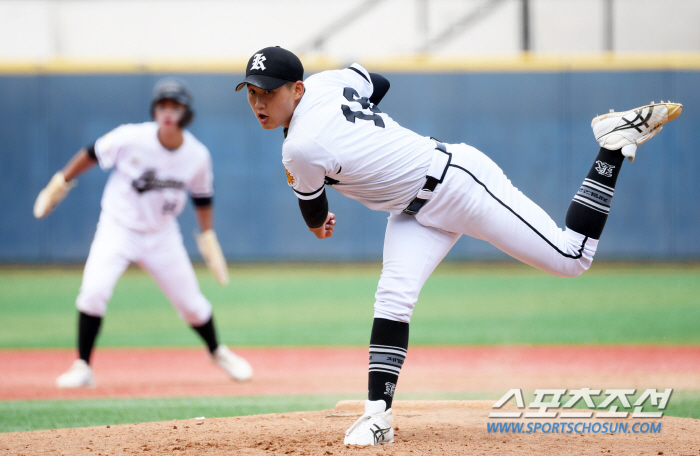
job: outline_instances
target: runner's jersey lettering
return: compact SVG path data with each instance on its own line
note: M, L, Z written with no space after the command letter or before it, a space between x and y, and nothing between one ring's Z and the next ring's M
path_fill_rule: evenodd
M183 131L184 143L177 149L172 151L164 148L157 138L158 125L153 121L139 124L127 124L120 126L98 139L95 144L95 151L100 167L105 170L112 169L102 197L102 213L130 229L147 232L158 231L174 221L184 208L188 192L195 197L213 197L213 174L209 150L189 132Z

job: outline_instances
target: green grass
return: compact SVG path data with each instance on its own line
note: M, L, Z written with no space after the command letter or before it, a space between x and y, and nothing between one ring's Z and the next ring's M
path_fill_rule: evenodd
M671 394L666 407L664 410L660 410L654 406L651 399L647 398L642 405L642 412L663 412L663 416L668 416L700 419L700 391L678 391L674 390ZM627 412L631 414L635 412L634 404L646 390L637 388L635 395L626 396L631 407L626 407L618 397L605 407L606 408L595 408L596 411L601 412L609 411L613 405L617 407L616 412ZM599 407L604 401L608 400L609 396L603 389L601 394L590 398L597 407ZM524 401L526 408L535 397L534 391L523 391ZM574 405L573 409L589 409L582 398L578 403ZM568 392L561 399L562 404L566 403L571 397ZM553 409L549 411L563 411L567 409ZM509 402L515 405L515 399L511 398ZM552 396L545 396L545 401L550 400ZM662 389L657 389L658 394L664 391Z
M700 344L696 321L700 321L700 264L599 264L577 279L557 278L520 264L444 264L429 278L417 303L411 327L412 345L515 344ZM201 287L214 306L215 319L222 341L235 346L335 346L365 345L369 339L375 291L382 265L290 265L232 265L230 285L219 287L204 268L197 269ZM82 276L81 268L18 268L0 267L0 348L74 347L76 314L74 303ZM118 283L98 342L100 346L197 346L201 343L176 314L151 278L139 269L130 269Z
M602 265L575 279L562 279L536 271L520 271L518 267L509 273L500 274L496 272L471 275L462 281L459 268L438 274L424 287L424 296L430 296L430 303L416 307L412 329L412 342L420 344L700 344L700 336L695 323L700 315L700 269L696 266Z
M146 422L190 419L203 416L207 418L239 416L309 410L332 409L340 398L324 394L317 396L265 396L231 397L169 398L153 399L99 399L77 400L23 401L12 401L0 402L0 432L17 432L35 430L126 424Z
M669 401L665 415L670 416L691 418L700 419L700 392L694 391L693 392L685 391L677 392L675 390Z
M0 402L0 432L18 432L35 430L114 425L156 421L185 420L203 416L207 418L332 409L339 400L365 399L346 395L297 395L289 396L211 397L147 399L108 399L29 401L12 401ZM664 416L700 418L700 392L674 392L665 411ZM472 392L448 392L444 393L409 393L397 394L397 400L488 400L495 403L504 393ZM532 399L531 394L525 398L527 406Z

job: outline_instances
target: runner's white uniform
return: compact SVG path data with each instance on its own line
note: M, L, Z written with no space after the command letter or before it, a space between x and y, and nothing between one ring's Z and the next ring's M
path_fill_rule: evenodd
M374 91L368 72L361 65L353 64L349 69L328 71L313 75L305 81L305 92L294 112L283 146L283 162L288 174L288 181L300 199L318 198L327 182L341 193L362 203L372 209L390 211L384 244L383 269L376 294L375 317L408 323L424 282L462 234L485 240L517 259L557 276L577 276L589 268L598 242L570 230L562 231L546 213L514 187L496 164L481 152L465 144L446 144L446 153L436 149L436 142L402 127L367 101ZM402 212L423 188L428 173L441 180L429 200L415 216Z
M155 122L122 125L97 140L94 151L103 170L113 169L103 193L102 208L96 232L85 267L82 285L76 303L79 311L92 316L103 317L114 288L119 278L131 262L137 263L151 274L184 320L194 326L200 326L209 320L212 312L211 305L201 292L189 257L185 249L177 220L186 203L188 193L195 197L213 197L213 174L209 150L188 131L183 131L183 145L172 151L163 147L157 138L158 126Z

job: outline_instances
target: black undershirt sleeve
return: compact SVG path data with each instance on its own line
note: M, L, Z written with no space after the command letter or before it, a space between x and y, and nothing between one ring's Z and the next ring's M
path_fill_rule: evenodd
M373 93L368 100L373 104L378 105L390 88L390 84L388 80L382 76L378 74L374 73L369 73L371 81L374 87Z
M300 209L303 217L306 223L309 228L319 228L323 225L328 215L328 202L325 190L325 188L319 196L311 200L304 200L300 199L298 200Z
M95 143L93 143L90 145L85 147L89 157L96 161L98 160L95 151Z
M196 197L192 196L191 198L194 206L197 207L207 207L212 205L213 203L213 197Z

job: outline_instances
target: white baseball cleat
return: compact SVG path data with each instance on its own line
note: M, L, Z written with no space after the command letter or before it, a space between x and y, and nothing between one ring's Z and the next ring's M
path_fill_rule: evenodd
M83 359L76 359L68 371L58 377L55 383L58 388L75 388L88 387L95 388L95 383L93 373L91 368Z
M591 125L596 139L601 147L611 150L621 149L621 153L633 163L635 157L637 146L648 140L660 131L665 123L675 119L681 114L683 105L670 102L652 103L629 111L621 112L612 112L593 118Z
M241 381L249 380L252 376L253 370L249 363L243 358L231 352L227 346L223 345L219 345L212 355L213 361L220 367L227 372L230 376L236 380Z
M394 442L393 417L391 409L385 411L386 404L384 400L372 401L367 400L365 403L365 413L345 432L344 445L382 445Z

